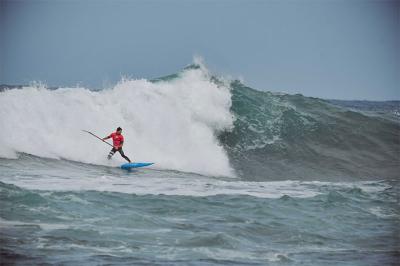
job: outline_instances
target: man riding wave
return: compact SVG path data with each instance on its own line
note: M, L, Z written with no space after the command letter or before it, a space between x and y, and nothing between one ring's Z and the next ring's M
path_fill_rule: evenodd
M129 158L125 155L122 149L123 144L124 142L124 138L122 134L122 128L120 127L118 127L116 131L116 132L111 133L110 135L102 139L103 141L107 139L112 138L113 142L113 147L108 156L108 159L112 159L110 158L118 151L122 157L128 161L129 162L131 162Z

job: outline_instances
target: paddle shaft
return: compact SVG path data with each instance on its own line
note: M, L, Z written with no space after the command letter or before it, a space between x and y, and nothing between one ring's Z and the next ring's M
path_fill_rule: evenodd
M91 132L85 130L81 130L83 131L89 134L90 134L98 139L112 147L114 146L112 145L96 135Z

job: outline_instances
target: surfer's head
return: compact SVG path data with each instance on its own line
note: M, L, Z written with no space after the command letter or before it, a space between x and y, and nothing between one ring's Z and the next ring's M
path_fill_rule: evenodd
M116 134L121 134L122 130L121 126L120 128L119 126L116 131L118 133Z

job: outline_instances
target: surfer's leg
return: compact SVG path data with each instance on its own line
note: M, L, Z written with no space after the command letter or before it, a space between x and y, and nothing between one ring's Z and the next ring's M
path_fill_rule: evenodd
M117 149L112 148L112 149L108 155L108 159L110 160L113 155L115 154L116 150Z
M123 158L129 162L131 162L129 158L125 155L121 147L119 150L118 150L120 154Z

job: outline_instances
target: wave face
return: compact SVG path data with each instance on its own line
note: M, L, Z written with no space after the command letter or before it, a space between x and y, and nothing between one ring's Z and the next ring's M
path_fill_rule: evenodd
M110 148L82 131L84 129L94 132L103 137L109 134L119 126L123 128L125 138L124 151L132 160L156 162L157 167L204 174L230 176L234 175L225 150L219 143L216 134L233 127L233 117L230 112L231 104L231 96L229 87L211 82L207 70L199 68L189 68L176 75L174 79L153 81L143 80L123 80L113 88L100 91L93 91L83 88L62 88L50 90L42 86L32 86L21 89L6 90L0 93L0 157L14 157L20 152L48 158L61 158L93 164L117 165L124 161L116 154L112 163L105 158Z
M260 180L267 176L272 179L304 179L359 178L397 178L399 173L400 135L400 120L378 113L364 113L356 110L334 105L328 101L296 95L276 94L269 92L257 91L245 86L237 80L231 83L232 89L232 111L236 117L233 130L224 132L220 138L229 154L233 165L237 172L249 179ZM398 101L395 108L399 108Z
M20 152L48 158L62 158L87 163L116 166L124 160L117 154L110 163L105 158L109 148L80 129L87 129L104 137L120 125L123 129L126 140L125 153L135 161L153 161L160 168L218 176L238 176L247 180L270 180L305 179L328 180L334 178L350 179L397 178L400 171L399 161L400 145L400 121L398 117L399 103L395 102L371 110L371 102L363 107L363 103L352 104L351 109L342 102L328 101L296 95L279 94L254 90L237 81L225 81L210 75L205 67L201 64L189 66L179 73L153 80L123 80L113 88L100 91L78 88L47 89L43 86L28 86L21 89L5 90L0 93L0 157L15 157Z

